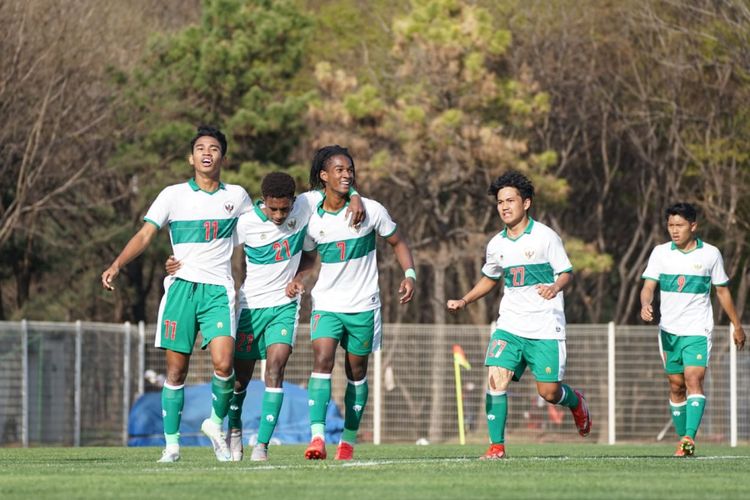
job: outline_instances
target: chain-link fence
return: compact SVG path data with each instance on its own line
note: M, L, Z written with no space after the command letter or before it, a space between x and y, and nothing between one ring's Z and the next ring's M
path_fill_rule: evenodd
M0 446L120 444L126 442L127 416L131 404L145 390L158 390L158 386L143 379L147 369L161 375L166 371L163 351L153 348L154 326L124 324L0 322ZM459 439L452 345L461 344L473 369L462 371L463 404L467 441L486 442L487 434L484 407L486 372L482 362L490 332L489 326L400 324L384 326L383 351L370 362L371 397L360 429L360 442L413 442L421 438L433 442L454 442ZM628 326L609 327L605 325L568 325L566 383L585 392L594 420L591 439L598 442L633 441L650 442L674 436L668 408L668 388L659 357L656 327ZM750 357L741 352L737 357L734 400L730 388L731 357L728 328L720 326L713 334L713 350L705 387L708 402L699 439L726 443L750 440L750 424L746 416L750 400L750 386L736 383L750 376ZM545 403L537 395L533 376L528 371L520 382L511 384L507 438L515 442L559 441L578 438L568 410ZM308 325L301 325L294 351L286 371L286 380L305 387L313 364ZM207 352L196 348L190 366L187 384L209 383L213 369ZM333 400L341 406L346 382L343 367L343 351L339 350L332 386ZM740 417L732 427L732 407Z

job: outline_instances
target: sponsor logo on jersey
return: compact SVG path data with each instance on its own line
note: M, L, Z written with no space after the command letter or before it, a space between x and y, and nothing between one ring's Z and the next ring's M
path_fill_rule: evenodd
M226 202L224 205L225 212L226 211L230 215L234 208L234 204L231 202Z

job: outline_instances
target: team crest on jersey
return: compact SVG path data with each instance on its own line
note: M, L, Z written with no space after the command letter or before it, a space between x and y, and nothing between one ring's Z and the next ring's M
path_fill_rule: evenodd
M528 260L530 260L534 257L535 253L535 250L532 248L527 248L524 250L524 254Z
M267 237L266 233L261 233L260 238L261 240L265 240Z
M231 202L226 202L224 205L224 207L225 211L229 214L233 211L234 207L234 204Z
M294 230L297 225L297 221L295 218L291 218L287 220L287 226L290 230Z
M322 229L319 233L319 237L323 238L325 235L324 231Z
M703 267L701 263L695 263L694 262L693 267L696 271L700 271Z

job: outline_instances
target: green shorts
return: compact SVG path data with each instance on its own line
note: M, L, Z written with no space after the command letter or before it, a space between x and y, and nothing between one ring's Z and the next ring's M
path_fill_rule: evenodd
M529 339L498 329L493 332L488 347L484 366L498 366L514 372L513 380L519 381L528 365L538 382L558 382L563 379L566 363L566 344L564 340L548 339Z
M684 366L690 366L707 367L708 365L711 347L711 340L710 336L682 336L671 334L660 329L659 342L660 352L664 368L666 374L679 374L684 373Z
M160 304L155 342L155 347L191 355L199 330L203 338L201 348L205 349L213 338L224 336L234 337L235 331L234 311L235 295L234 287L191 282L176 278L168 277L165 281L165 292Z
M347 352L357 355L364 356L380 349L382 333L380 313L380 308L373 310L354 313L339 313L317 310L313 310L311 314L311 341L320 338L335 338Z
M293 347L295 341L299 316L299 303L295 301L280 306L252 309L242 309L239 316L235 346L235 359L246 359L250 360L267 359L267 347L273 344L282 343L287 344Z

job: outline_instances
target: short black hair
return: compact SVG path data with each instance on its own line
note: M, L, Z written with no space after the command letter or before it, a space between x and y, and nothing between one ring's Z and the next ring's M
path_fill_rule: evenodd
M222 156L226 156L228 150L228 146L226 137L219 129L212 126L204 125L197 126L196 134L190 142L192 152L196 142L200 137L207 136L213 137L219 142L222 152Z
M680 202L681 203L676 203L665 210L666 219L668 220L670 216L680 216L692 223L696 222L697 218L697 212L696 208L692 205L688 203Z
M294 179L289 175L283 172L271 172L264 177L261 186L262 197L283 198L295 199L296 185Z
M512 170L505 173L492 182L489 188L488 193L494 197L497 197L497 193L502 189L506 187L512 187L518 190L522 199L529 199L533 200L534 194L534 187L529 178L517 171Z
M309 180L311 190L312 189L323 189L324 185L320 178L320 172L324 170L327 162L332 157L341 155L348 158L352 167L353 173L355 168L354 161L347 148L336 145L330 145L319 149L315 154L312 161ZM351 184L355 184L354 180Z

